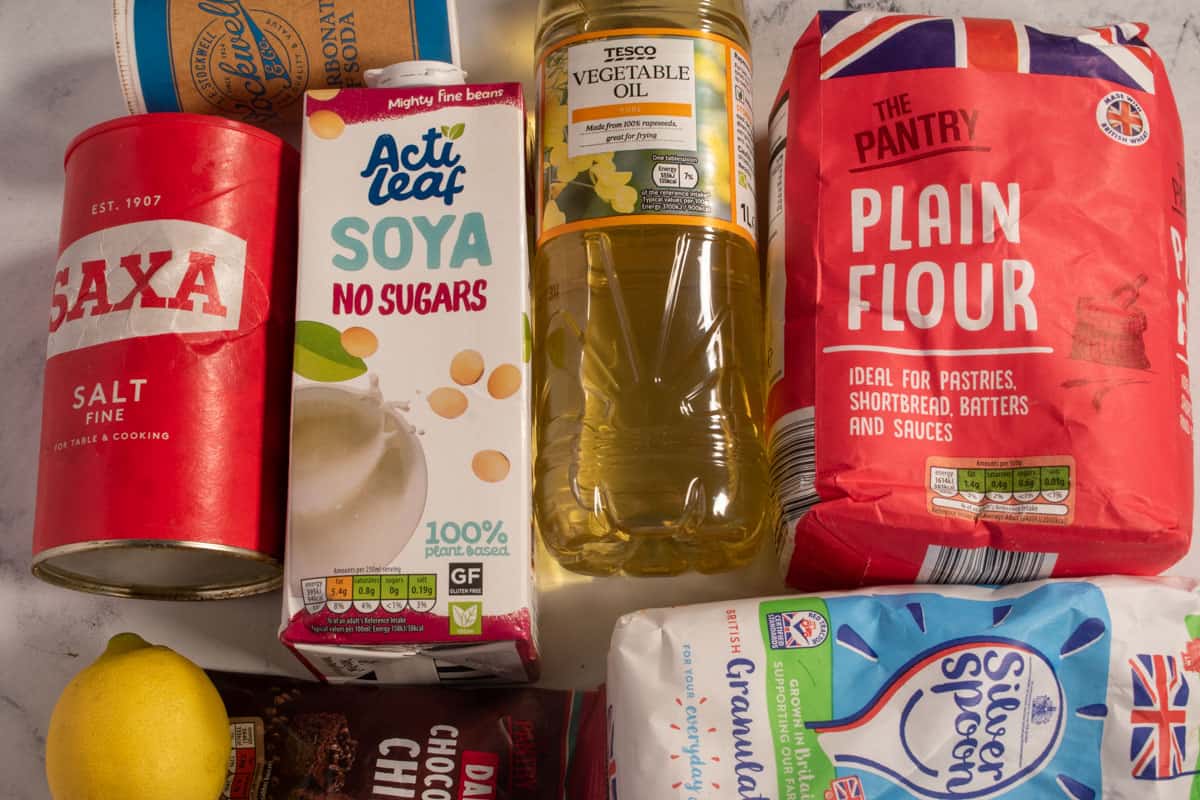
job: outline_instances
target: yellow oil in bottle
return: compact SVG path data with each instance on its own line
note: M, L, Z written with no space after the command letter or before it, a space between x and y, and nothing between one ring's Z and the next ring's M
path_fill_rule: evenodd
M768 507L768 473L762 442L763 340L758 262L753 241L753 165L731 145L736 119L732 95L735 49L748 47L740 0L649 2L541 0L538 43L542 81L537 150L543 161L539 191L541 236L533 271L535 517L546 547L568 569L593 574L665 575L691 570L716 573L749 562L760 544ZM654 146L603 151L605 141L625 141L654 135ZM695 138L690 140L686 108L693 90ZM655 213L661 200L669 213Z

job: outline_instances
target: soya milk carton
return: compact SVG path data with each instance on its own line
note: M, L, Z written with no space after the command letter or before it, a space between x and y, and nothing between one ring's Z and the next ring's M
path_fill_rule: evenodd
M308 92L303 136L289 518L283 641L317 674L327 679L420 683L456 680L527 680L536 676L537 658L532 617L526 220L524 210L524 114L519 84Z

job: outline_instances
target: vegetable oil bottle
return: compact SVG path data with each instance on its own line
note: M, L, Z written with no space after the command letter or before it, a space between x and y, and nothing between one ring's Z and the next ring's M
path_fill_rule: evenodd
M538 245L533 277L534 407L536 433L535 516L545 544L566 568L586 573L655 575L726 570L748 562L759 545L768 503L768 476L762 440L763 335L756 247L750 62L741 0L541 0L539 12Z

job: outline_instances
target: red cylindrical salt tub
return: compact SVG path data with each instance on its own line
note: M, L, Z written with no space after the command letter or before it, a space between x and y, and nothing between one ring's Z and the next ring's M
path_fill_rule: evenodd
M295 150L275 136L244 124L213 117L176 113L132 116L100 124L79 135L67 149L64 209L51 298L34 540L33 573L53 583L105 594L172 599L236 597L268 590L279 584L286 509L287 449L299 159Z

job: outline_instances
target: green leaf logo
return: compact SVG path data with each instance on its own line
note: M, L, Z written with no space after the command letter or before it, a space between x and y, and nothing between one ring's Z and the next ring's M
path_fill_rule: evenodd
M450 127L443 124L440 128L440 133L447 138L452 138L450 135Z
M450 128L448 133L446 134L448 138L455 140L462 136L465 130L465 123L457 123Z
M748 184L746 174L743 172L738 172L738 184L744 188L748 188Z
M449 631L451 636L480 635L482 626L482 617L481 612L482 602L453 602L448 605L451 611Z
M313 321L297 321L294 357L294 371L306 379L323 382L337 382L349 380L366 373L367 367L362 359L347 353L341 342L341 333L335 328L324 323Z

